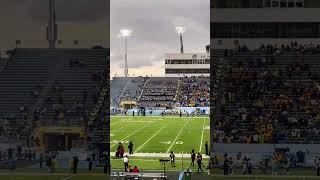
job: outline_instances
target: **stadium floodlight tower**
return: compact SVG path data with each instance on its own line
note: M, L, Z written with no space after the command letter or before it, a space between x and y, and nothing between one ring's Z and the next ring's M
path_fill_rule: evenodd
M181 54L183 54L184 53L183 42L182 34L185 32L185 27L179 26L177 28L176 26L176 31L180 36L180 40L181 50Z
M121 29L120 32L121 36L125 38L125 67L124 72L126 79L128 76L128 61L127 57L128 59L127 52L127 42L128 36L129 38L132 34L132 30L128 29Z
M49 18L47 30L47 39L49 42L49 48L55 48L55 43L57 39L57 28L56 19L55 0L49 0Z

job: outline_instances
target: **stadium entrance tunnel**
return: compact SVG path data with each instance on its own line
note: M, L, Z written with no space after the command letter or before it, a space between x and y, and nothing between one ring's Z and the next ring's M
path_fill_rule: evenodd
M85 143L80 143L83 135L84 130L83 128L63 127L42 127L44 128L40 128L36 134L36 138L38 139L37 146L39 150L44 151L68 151L75 147L80 148L78 147L83 145L84 147Z

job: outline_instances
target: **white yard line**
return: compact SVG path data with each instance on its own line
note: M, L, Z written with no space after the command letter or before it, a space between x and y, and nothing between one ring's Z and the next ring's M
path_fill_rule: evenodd
M190 117L188 120L182 128L179 133L176 137L172 144L171 145L168 149L166 153L168 153L172 147L175 143L178 138L187 124L188 124L191 119Z
M203 126L201 139L200 144L200 149L199 147L200 151L198 152L201 152L202 148L203 140L204 132L205 124L205 120L204 118Z
M122 122L124 120L120 120L120 121L110 124L110 126L117 124Z
M110 134L114 133L126 127L126 125L122 126L122 127L110 132Z
M120 142L124 140L134 134L145 128L147 126L151 124L152 123L154 122L152 122L150 123L135 131L124 138L119 141ZM113 147L118 143L114 143L111 147L112 148Z
M170 121L168 124L163 127L159 130L152 136L143 144L133 153L135 153L139 150L153 138L160 132L170 124Z
M62 180L68 180L75 176L76 175L70 175L70 176L60 179Z

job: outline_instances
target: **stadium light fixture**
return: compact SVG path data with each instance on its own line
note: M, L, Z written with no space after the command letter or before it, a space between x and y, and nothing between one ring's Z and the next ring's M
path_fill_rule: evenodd
M132 30L128 29L121 29L120 32L121 36L124 37L128 37L132 35Z
M184 33L186 28L181 26L177 26L176 28L176 32L180 35L180 44L181 48L180 46L181 50L181 54L183 54L184 53L183 42L182 34Z
M177 27L176 28L176 32L180 34L183 34L185 31L185 27L179 26Z
M124 72L126 79L128 76L128 66L127 51L127 41L128 37L132 36L132 30L124 28L122 29L120 29L120 33L121 37L124 37L125 39L125 67Z

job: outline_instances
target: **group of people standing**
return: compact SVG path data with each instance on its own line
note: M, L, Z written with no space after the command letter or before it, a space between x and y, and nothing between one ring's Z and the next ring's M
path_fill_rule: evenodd
M70 171L75 174L77 173L79 160L77 156L72 157L69 161L69 163Z
M193 167L195 166L195 162L196 162L198 166L197 171L199 172L203 172L202 166L203 167L205 167L202 162L203 160L202 154L199 152L196 154L194 149L192 149L191 156L191 166ZM175 164L175 155L173 151L171 151L170 156L169 154L171 165L171 167L175 168L176 167Z
M116 158L123 158L124 156L125 150L123 145L120 141L119 143L116 154L115 153ZM134 142L130 141L128 146L129 154L130 155L134 154L133 153L133 143Z

